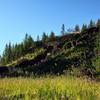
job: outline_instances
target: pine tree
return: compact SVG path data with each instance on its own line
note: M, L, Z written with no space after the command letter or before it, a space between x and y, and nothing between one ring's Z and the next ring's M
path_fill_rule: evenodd
M24 46L24 54L26 54L29 47L28 38L29 37L27 33L26 34L23 42ZM19 49L18 46L17 49Z
M24 41L23 42L24 44L24 48L25 52L26 50L28 46L27 47L28 43L27 45L28 38L28 34L26 33Z
M28 44L28 48L35 46L34 45L34 41L32 37L31 36L30 34L28 37L28 42L27 40Z
M98 19L97 24L96 24L99 29L100 32L100 19Z
M12 47L10 41L9 43L8 52L9 62L13 61L12 60Z
M14 53L15 57L16 60L18 57L18 49L17 51L18 46L16 42L14 50L15 55Z
M55 33L53 32L52 31L50 35L50 39L52 42L55 38Z
M83 24L81 31L82 32L86 30L87 29L87 25L85 24Z
M39 42L40 41L39 34L37 37L37 42Z
M3 61L4 59L3 64L7 64L7 63L11 62L12 57L11 56L12 52L11 51L11 43L8 44L10 45L6 44L5 49L3 53Z
M24 52L24 48L23 41L20 45L20 53L22 57L24 55L23 50Z
M91 19L89 26L87 27L90 28L95 27L95 21L94 23Z
M28 50L31 46L33 49L34 45L34 41L31 36L30 37L27 33L25 36L25 38L23 42L19 44L11 45L11 43L7 44L6 43L5 49L2 56L1 60L2 64L7 64L13 61L14 60L15 60L24 55L29 52L28 51Z
M42 41L45 42L47 41L48 37L45 32L44 32L42 36Z
M80 28L79 25L76 25L75 28L75 32L80 32Z
M15 48L14 43L11 48L12 54L12 60L15 60L15 51L14 53Z
M64 35L65 33L65 25L63 23L61 29L61 34Z

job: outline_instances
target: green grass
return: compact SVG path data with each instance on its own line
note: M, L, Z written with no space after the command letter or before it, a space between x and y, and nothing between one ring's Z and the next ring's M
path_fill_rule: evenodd
M41 49L37 49L33 52L35 53L31 53L24 55L26 56L21 57L18 59L14 61L13 61L5 66L9 66L7 67L11 66L15 66L16 64L24 59L31 60L35 58L37 56L45 51L42 47Z
M68 100L100 100L100 85L99 81L97 84L96 82L81 78L70 77L60 76L59 77L55 77L49 78L51 77L43 78L34 78L36 79L28 78L10 78L0 79L0 100L18 100L16 99L25 100L67 100L68 97Z

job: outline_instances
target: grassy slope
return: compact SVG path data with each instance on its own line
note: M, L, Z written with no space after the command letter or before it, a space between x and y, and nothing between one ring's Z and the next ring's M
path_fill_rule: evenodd
M69 98L69 100L100 100L100 83L92 82L89 80L79 78L71 77L59 76L61 77L57 77L49 78L51 77L43 78L38 78L34 79L28 78L16 78L8 79L10 78L0 79L0 99L11 99L9 100L15 99L19 99L19 98L23 100L25 99L26 100L58 100L60 99L58 98L63 98L59 100L65 100L67 99L65 98Z
M25 59L30 60L34 59L34 58L45 51L43 48L39 48L41 49L37 49L33 52L35 53L29 53L25 55L24 56L19 58L19 59L16 60L11 62L12 63L10 63L5 66L13 66L17 65L18 62L20 62Z

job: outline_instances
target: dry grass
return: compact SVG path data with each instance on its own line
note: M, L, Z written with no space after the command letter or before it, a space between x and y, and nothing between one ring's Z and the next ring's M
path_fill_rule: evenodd
M71 100L100 100L100 83L92 82L86 79L81 79L73 77L69 77L61 76L60 77L56 77L50 78L51 77L43 78L38 78L34 79L30 78L11 78L0 79L0 100L15 100L19 99L24 100L68 100L66 99Z

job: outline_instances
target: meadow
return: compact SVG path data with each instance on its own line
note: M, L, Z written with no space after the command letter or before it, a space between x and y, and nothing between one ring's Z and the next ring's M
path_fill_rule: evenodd
M100 100L100 82L91 81L91 80L84 78L79 78L68 76L60 76L56 77L49 77L31 78L21 78L23 77L16 78L8 78L0 79L0 100Z

